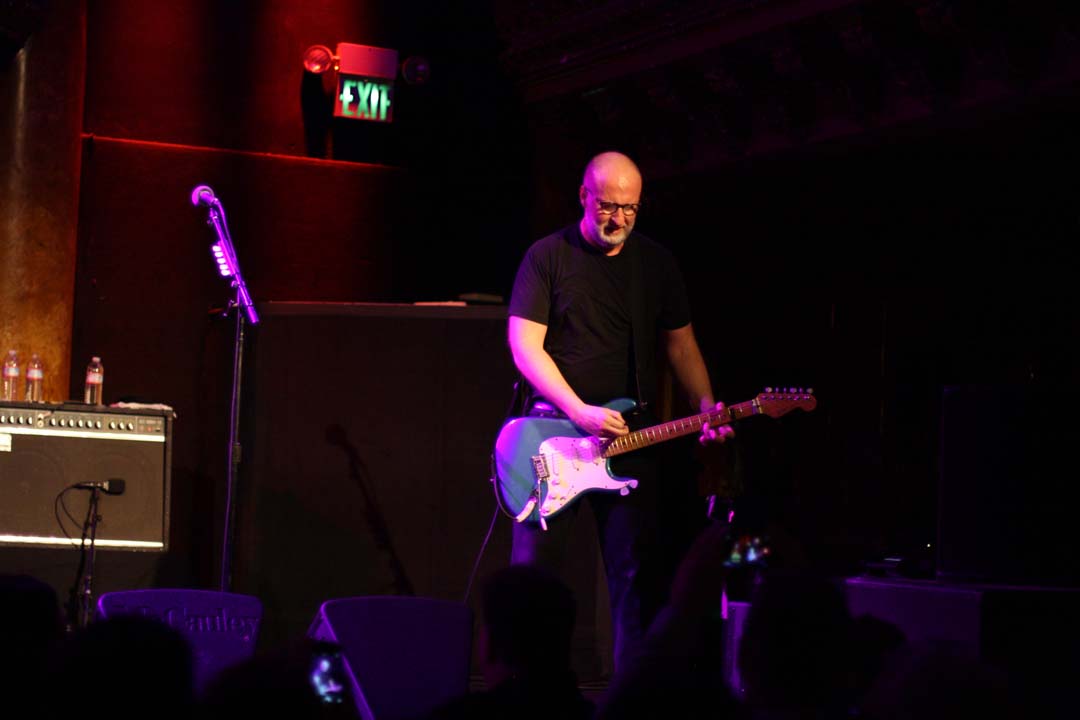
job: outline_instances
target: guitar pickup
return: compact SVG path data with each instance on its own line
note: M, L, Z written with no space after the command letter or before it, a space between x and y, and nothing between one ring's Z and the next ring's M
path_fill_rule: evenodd
M534 468L534 472L538 480L542 481L549 477L548 469L544 457L541 455L535 455L530 458Z

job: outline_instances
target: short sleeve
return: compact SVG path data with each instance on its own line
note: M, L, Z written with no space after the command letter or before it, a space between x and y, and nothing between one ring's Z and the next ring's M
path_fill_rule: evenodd
M683 276L674 258L666 252L664 256L666 261L661 290L662 303L658 322L662 330L674 330L688 325L691 321L688 297Z
M548 326L551 300L551 281L552 271L550 260L541 243L535 243L527 252L518 269L513 286L508 314L516 316Z

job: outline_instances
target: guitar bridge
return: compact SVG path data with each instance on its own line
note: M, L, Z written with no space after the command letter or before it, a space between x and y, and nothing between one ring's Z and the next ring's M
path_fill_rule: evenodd
M534 469L534 473L539 481L543 481L549 477L549 472L544 457L541 455L533 455L531 459Z

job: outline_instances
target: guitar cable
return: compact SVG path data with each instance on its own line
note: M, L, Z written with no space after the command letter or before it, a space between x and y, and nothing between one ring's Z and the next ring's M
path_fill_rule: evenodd
M495 509L488 529L476 558L468 580L463 602L467 604L470 597L472 588L483 556L489 543L497 520L500 514L504 514L512 519L516 517L504 505L498 489L498 484L495 457L493 453L490 457L490 472L489 481L493 487L496 503ZM513 386L510 402L505 415L506 419L524 416L525 412L526 390L527 384L523 375L519 375Z
M496 506L487 532L473 566L467 585L464 597L462 603L467 604L470 596L472 587L482 558L490 539L497 520L500 514L500 509Z

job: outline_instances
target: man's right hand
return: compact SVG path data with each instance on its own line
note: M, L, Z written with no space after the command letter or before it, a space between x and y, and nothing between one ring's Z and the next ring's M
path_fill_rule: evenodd
M616 437L628 434L629 430L621 414L614 410L600 406L584 405L581 410L570 418L574 424L589 434L600 437Z

